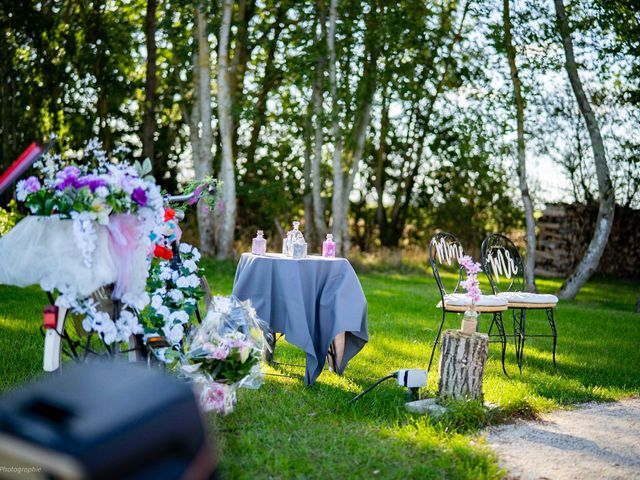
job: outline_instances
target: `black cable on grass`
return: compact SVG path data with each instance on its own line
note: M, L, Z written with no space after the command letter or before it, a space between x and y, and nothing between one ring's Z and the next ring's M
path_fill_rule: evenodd
M395 378L396 378L398 372L394 372L382 378L377 381L372 385L349 401L348 403L353 403L372 390L384 381L388 379Z

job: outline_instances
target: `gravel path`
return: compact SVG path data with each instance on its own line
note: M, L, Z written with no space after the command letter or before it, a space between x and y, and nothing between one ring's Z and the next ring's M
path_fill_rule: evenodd
M614 403L591 403L580 405L577 410L553 412L544 416L540 422L522 421L513 424L490 428L487 434L488 444L497 452L501 466L509 472L510 478L526 480L533 479L581 479L640 479L640 399L629 399Z

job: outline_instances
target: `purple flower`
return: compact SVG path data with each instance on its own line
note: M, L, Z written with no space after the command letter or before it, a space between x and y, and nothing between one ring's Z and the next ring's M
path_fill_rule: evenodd
M460 264L464 267L469 275L480 273L481 269L481 265L473 260L470 256L466 255L459 260Z
M459 260L461 266L464 267L467 273L467 279L461 282L460 281L460 286L466 290L467 294L474 304L480 300L480 296L481 294L479 281L476 275L481 272L481 265L473 260L470 256L466 255Z
M132 195L132 199L139 205L143 207L147 205L147 195L144 189L139 187L133 190Z
M88 186L93 193L96 189L100 187L107 187L107 182L106 180L95 175L86 175L77 179L76 186L79 188L86 186Z
M78 167L72 166L66 166L62 171L57 173L56 176L57 179L56 186L59 190L64 190L69 187L77 187L77 180L81 172Z
M29 193L34 193L41 189L41 185L38 179L34 176L29 176L31 177L27 178L24 184L24 187L28 194Z

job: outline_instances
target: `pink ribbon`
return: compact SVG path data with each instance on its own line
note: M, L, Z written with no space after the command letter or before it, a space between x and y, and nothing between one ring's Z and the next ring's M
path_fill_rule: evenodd
M129 288L135 253L139 246L140 242L139 222L135 216L130 214L118 214L111 216L107 228L109 232L110 244L115 254L115 261L118 274L112 297L119 300Z

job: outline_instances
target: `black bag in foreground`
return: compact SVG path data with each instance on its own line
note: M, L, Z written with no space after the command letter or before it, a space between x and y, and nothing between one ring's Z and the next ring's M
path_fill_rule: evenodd
M66 366L61 374L49 376L5 395L0 400L0 478L121 479L207 479L214 475L216 464L213 445L207 441L207 435L196 399L189 385L156 371L141 366L114 362L100 362L91 364Z

